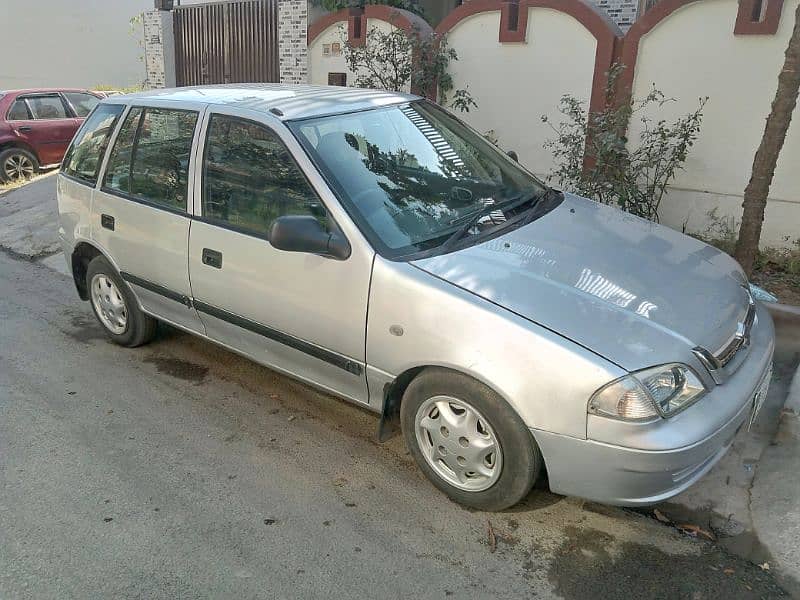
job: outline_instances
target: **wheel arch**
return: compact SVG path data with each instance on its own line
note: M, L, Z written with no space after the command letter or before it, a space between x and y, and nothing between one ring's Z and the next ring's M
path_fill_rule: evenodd
M14 139L8 140L0 141L0 152L10 149L15 148L19 148L25 150L33 155L36 159L39 164L41 164L41 162L37 152L31 145L26 143L26 142Z
M81 240L75 246L71 254L71 267L73 278L79 297L85 301L89 299L86 276L89 263L97 256L102 256L108 260L116 268L115 262L111 260L106 253L90 242L85 240Z
M438 369L469 378L487 387L500 397L508 406L522 418L522 416L516 406L490 381L476 373L457 368L451 365L431 363L409 367L392 380L384 385L383 394L383 402L377 440L381 442L388 440L399 431L399 417L403 396L410 383L422 372L429 369Z
M423 372L429 369L438 369L469 378L485 386L495 393L500 398L521 418L520 414L515 405L489 381L477 374L468 372L450 365L436 364L426 364L408 368L395 378L384 386L384 399L378 432L378 443L384 442L400 433L400 410L404 394L409 385ZM548 481L548 459L540 449L541 463L541 471L540 480ZM534 444L539 447L537 439L530 427L526 423L526 428Z

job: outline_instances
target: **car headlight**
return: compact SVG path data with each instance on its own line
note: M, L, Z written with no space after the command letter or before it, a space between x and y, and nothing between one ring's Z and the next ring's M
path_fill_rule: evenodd
M690 368L681 364L667 364L635 372L610 383L595 392L589 402L588 409L590 413L612 418L629 421L639 421L650 420L656 417L669 417L679 412L698 400L706 391L702 382Z

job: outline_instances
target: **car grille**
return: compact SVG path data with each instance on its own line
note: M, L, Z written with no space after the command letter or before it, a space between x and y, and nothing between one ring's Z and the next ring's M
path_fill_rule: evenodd
M742 361L737 359L741 356L749 345L751 330L756 320L756 308L754 300L748 289L748 307L744 319L737 324L736 330L730 339L717 351L711 352L701 347L696 347L693 352L705 365L717 383L723 383L738 367Z
M737 332L733 337L729 343L713 355L721 367L727 366L735 357L738 351L749 343L750 334L755 318L755 304L751 301L748 307L745 319L741 324L741 333L737 328Z

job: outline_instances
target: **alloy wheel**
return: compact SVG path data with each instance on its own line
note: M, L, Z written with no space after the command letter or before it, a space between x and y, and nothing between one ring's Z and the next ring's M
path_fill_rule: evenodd
M489 423L475 408L465 401L448 396L434 396L422 403L415 416L415 430L417 442L426 461L440 477L456 488L472 492L479 492L490 488L499 478L502 468L502 452L497 436Z
M98 317L102 323L108 330L117 335L123 334L127 329L128 311L124 298L113 281L106 275L99 273L92 278L91 285L91 297L93 306Z
M3 163L3 171L6 177L10 181L16 181L32 177L34 173L34 166L29 157L23 154L10 154Z

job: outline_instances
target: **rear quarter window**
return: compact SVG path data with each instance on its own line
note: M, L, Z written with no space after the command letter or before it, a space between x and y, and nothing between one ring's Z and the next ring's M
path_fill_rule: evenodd
M108 104L101 104L92 112L76 135L66 154L62 164L62 173L93 185L96 183L100 166L107 147L111 134L124 107L120 105Z
M31 118L26 104L24 99L19 99L15 100L10 109L7 116L7 120L28 120Z
M86 117L95 107L99 103L100 99L91 94L80 92L65 92L64 95L74 111L77 117Z

